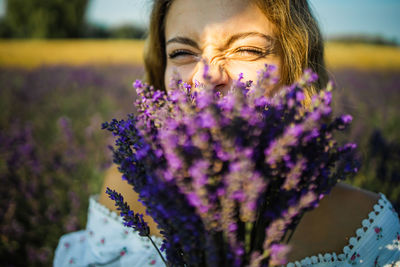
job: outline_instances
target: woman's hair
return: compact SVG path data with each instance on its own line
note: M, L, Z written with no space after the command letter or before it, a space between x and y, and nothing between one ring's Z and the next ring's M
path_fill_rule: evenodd
M282 53L281 79L281 83L288 85L293 83L299 79L305 69L310 68L313 72L317 73L319 78L315 87L308 88L308 98L318 90L326 85L328 77L324 61L323 40L317 23L312 13L307 0L251 0L261 9L266 16L275 26L276 31L275 34ZM165 89L164 80L164 75L166 66L165 43L165 28L167 12L173 0L155 0L153 5L148 36L146 41L144 53L144 58L146 73L146 81L151 84L160 89Z

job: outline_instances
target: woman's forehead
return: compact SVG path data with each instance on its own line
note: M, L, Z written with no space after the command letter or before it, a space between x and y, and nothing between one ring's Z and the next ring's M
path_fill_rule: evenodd
M273 36L273 25L259 8L250 1L241 0L174 0L168 12L166 20L165 36L167 41L172 38L179 36L189 37L197 42L203 42L214 41L212 42L224 41L233 35L240 33L251 32L257 32L269 36Z

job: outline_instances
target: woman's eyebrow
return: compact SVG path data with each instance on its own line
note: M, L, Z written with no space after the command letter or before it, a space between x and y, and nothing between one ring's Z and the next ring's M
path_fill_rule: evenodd
M243 38L255 36L261 37L265 39L272 45L275 39L272 36L263 34L259 32L244 32L242 33L238 33L231 36L227 41L225 45L225 47L228 47L233 43L240 39L245 39Z
M166 42L166 46L171 43L178 43L188 45L193 47L199 49L199 47L197 43L193 40L189 38L185 37L184 37L179 36L172 38Z
M233 43L240 39L243 39L247 37L257 36L266 39L269 43L273 44L274 40L275 40L272 36L263 34L259 32L244 32L242 33L238 33L233 35L229 37L224 46L228 47ZM166 42L166 46L171 43L178 43L188 45L193 47L197 49L200 49L198 43L193 40L189 38L180 36L179 36L172 38Z

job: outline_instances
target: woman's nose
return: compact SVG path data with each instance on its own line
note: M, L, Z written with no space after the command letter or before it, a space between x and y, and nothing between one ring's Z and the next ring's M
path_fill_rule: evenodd
M222 62L217 62L202 60L198 64L192 78L192 85L203 84L206 86L211 86L215 90L221 91L219 92L224 93L229 89L230 78L229 75Z

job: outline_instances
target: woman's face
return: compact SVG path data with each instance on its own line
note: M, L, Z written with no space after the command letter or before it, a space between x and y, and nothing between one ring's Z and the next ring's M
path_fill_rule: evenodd
M216 90L226 93L234 80L238 79L238 75L242 72L245 80L257 81L257 71L263 68L266 63L276 65L278 76L280 72L281 61L281 53L274 32L274 26L256 5L250 1L242 0L174 0L167 14L165 32L167 65L164 80L168 91L170 82L175 70L179 74L183 81L193 86L197 82L209 84ZM209 81L203 78L204 63L209 65Z

